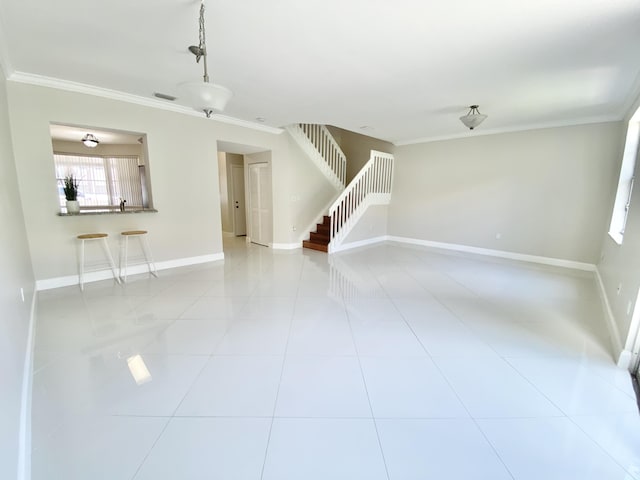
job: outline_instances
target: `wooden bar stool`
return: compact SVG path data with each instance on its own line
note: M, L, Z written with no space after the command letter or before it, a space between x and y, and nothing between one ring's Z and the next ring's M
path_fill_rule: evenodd
M89 241L99 241L107 258L111 270L114 278L119 283L121 283L117 273L116 275L115 263L107 242L108 233L90 233L88 234L82 234L77 236L77 238L80 242L78 263L79 277L79 281L81 290L85 289L84 288L85 258L85 244Z
M156 277L157 277L157 272L155 264L152 258L147 236L148 232L145 230L132 230L130 231L125 231L121 232L122 242L119 267L120 271L120 278L126 282L127 276L127 269L129 260L128 257L129 238L134 237L139 239L144 257L149 273Z

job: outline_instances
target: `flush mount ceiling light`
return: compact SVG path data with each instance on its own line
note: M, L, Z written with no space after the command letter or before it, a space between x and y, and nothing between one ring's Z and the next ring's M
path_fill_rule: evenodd
M90 148L94 148L99 144L99 140L92 134L87 133L81 140L84 145Z
M487 117L487 115L481 114L478 109L480 107L477 105L471 105L469 108L469 112L464 116L460 117L461 122L467 127L472 130L483 122Z
M203 78L203 82L187 82L183 83L178 86L182 96L186 98L186 101L196 109L203 111L208 118L215 112L219 112L223 111L227 103L232 96L232 92L226 87L209 82L207 62L207 54L205 30L204 15L205 9L204 0L202 0L200 5L199 24L199 46L189 46L188 50L196 56L196 64L202 59L204 72Z

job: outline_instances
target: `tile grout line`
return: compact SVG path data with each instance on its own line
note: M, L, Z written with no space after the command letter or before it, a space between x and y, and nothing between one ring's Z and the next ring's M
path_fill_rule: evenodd
M140 462L133 475L130 480L135 480L143 466L146 462L148 458L168 427L173 417L145 417L148 418L167 418L166 422L164 426L151 446Z
M505 461L494 446L478 423L477 419L472 415L467 406L460 397L458 393L451 384L449 380L436 362L433 363L436 369L454 394L469 416L469 418L483 437L503 466L506 472L510 475L513 480L517 480L515 476L508 467Z
M347 316L347 320L354 347L363 385L364 387L371 414L371 419L372 419L381 456L385 470L386 476L388 480L391 480L388 466L381 440L377 422L373 409L361 361L360 355L351 324L351 319L346 304L344 304L345 312Z
M273 427L276 417L276 411L282 382L289 343L291 333L297 304L298 304L298 295L296 294L293 309L290 320L284 352L282 356L282 361L279 381L274 402L273 411L269 428L269 433L267 437L267 441L265 447L264 457L260 474L260 479L263 480L268 456L269 448L273 431ZM299 291L299 287L303 271L303 267L301 267L298 280L298 287L297 292Z
M207 355L184 355L189 356L208 357L208 360L206 360L198 373L194 378L190 386L186 389L185 393L180 401L169 417L167 417L167 421L164 427L154 442L149 450L140 463L136 471L131 480L135 480L136 475L137 476L155 447L172 421L176 418L183 418L175 415L176 414L187 397L213 357L214 357L214 353ZM179 319L175 319L171 324L175 323ZM196 300L191 306L195 305ZM199 297L203 299L203 296Z
M489 440L484 432L478 423L476 418L472 415L467 406L459 395L437 363L433 361L433 357L429 355L434 366L451 390L467 413L470 419L481 434L507 472L513 480L515 480L515 476L511 471L506 464L504 460L500 455L494 446ZM447 310L455 316L460 321L465 325L467 325L453 312L445 305L442 302L436 295L429 291L425 288L436 300L439 303ZM462 287L470 291L474 296L478 296L476 293L462 285ZM399 312L402 317L406 322L404 315L400 312ZM454 282L459 283L454 278L453 280ZM398 311L396 304L394 301L394 305ZM415 332L411 329L414 334L415 336ZM408 328L411 328L410 324Z
M594 438L587 432L570 416L565 417L582 432L589 441L593 444L603 453L608 457L617 465L624 471L629 475L635 479L640 480L640 477L638 476L623 465L614 457Z
M633 472L629 472L627 468L618 462L602 445L576 422L573 417L581 415L571 415L565 411L536 386L536 384L516 368L508 359L512 357L501 357L507 364L511 368L526 381L533 386L533 388L537 391L561 412L563 416L547 417L545 418L565 418L571 422L575 426L602 452L626 472L631 475L634 476ZM537 357L517 357L520 358L526 358L537 359ZM600 415L585 415L588 416L602 416ZM602 378L596 372L595 374L600 378Z

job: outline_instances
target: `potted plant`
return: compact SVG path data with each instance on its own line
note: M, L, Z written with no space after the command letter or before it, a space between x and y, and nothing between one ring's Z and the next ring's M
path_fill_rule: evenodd
M72 173L68 173L65 177L63 181L63 189L66 199L66 203L67 213L72 214L78 214L80 210L79 202L77 201L78 189L78 182Z

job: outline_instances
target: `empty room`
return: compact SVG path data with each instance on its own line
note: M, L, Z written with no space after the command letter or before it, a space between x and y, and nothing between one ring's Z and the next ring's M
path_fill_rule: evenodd
M633 187L640 142L640 5L632 0L541 2L293 1L108 2L100 5L70 0L38 4L0 0L0 310L0 477L4 479L437 480L640 479L640 421L637 380L640 357L640 191Z

